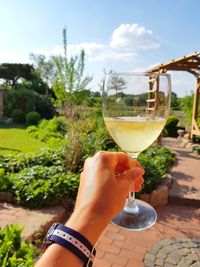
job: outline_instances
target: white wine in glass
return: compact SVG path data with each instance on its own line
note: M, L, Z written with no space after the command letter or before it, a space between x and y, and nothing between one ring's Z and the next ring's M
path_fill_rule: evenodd
M162 132L168 116L170 108L171 86L170 76L166 74L138 73L113 73L113 72L106 75L106 77L103 92L103 115L106 126L111 136L121 149L128 153L133 159L136 159L138 155L152 144ZM125 205L124 209L117 217L113 219L113 222L121 227L131 230L142 230L152 226L156 221L157 217L156 210L147 203L140 200L136 200L134 192L130 192Z

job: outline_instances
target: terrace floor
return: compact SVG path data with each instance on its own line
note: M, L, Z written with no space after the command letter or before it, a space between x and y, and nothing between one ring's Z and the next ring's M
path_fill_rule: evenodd
M176 153L178 161L176 165L171 169L171 173L174 178L173 186L170 191L169 204L162 207L156 208L158 215L158 219L155 225L148 229L140 232L133 232L121 229L115 226L110 223L104 231L96 245L97 255L94 263L94 267L120 267L124 266L131 267L152 267L156 266L167 267L181 266L182 267L200 267L200 230L200 158L191 154L188 149L180 147L175 139L168 138L163 140L163 144L171 149ZM34 236L35 232L42 228L47 227L54 221L62 221L67 215L66 210L61 207L48 208L48 209L31 211L27 209L2 202L0 205L0 227L13 223L17 223L24 228L24 237L31 240ZM180 260L180 264L176 261Z

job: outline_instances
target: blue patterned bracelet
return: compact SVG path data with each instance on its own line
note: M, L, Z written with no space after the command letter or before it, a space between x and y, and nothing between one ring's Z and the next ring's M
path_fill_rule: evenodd
M74 230L59 223L54 223L50 228L48 231L46 236L43 242L43 247L42 245L43 251L48 246L53 243L56 243L62 246L70 251L82 260L84 264L83 266L86 267L92 267L96 253L96 251L90 242L82 235L78 232Z

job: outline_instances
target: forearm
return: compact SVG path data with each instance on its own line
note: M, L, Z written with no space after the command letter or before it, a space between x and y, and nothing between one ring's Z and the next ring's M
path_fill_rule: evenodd
M83 210L75 210L75 211L65 225L73 229L81 234L94 246L99 237L106 226L108 222L104 219L96 217L91 212L87 212ZM83 262L75 255L69 250L57 244L52 244L46 251L37 263L35 267L42 267L46 266L53 267L68 267L70 262L70 267L79 267L83 266Z

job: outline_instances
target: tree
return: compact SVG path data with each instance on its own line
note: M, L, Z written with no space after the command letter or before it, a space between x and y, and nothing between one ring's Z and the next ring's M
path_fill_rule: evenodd
M174 110L179 110L180 108L180 106L178 98L176 93L174 92L172 92L171 95L171 108Z
M10 85L13 88L15 88L17 83L20 78L25 78L23 79L29 80L33 79L33 71L34 69L32 65L28 64L18 64L6 63L2 63L4 64L0 64L0 79L1 79L5 80L6 86Z
M116 94L117 95L123 91L126 87L126 81L121 77L113 72L110 72L110 78L108 82L108 87L107 85L108 90L115 90Z
M30 59L31 59L35 68L36 73L38 73L40 78L43 79L41 80L49 86L47 87L46 88L46 94L47 96L49 92L48 87L51 88L52 85L56 75L56 71L55 66L53 62L52 58L47 59L45 56L46 55L39 54L35 54L31 53L30 55Z
M72 56L68 59L67 48L67 38L66 27L63 30L63 36L64 56L52 56L53 61L55 65L57 73L52 87L54 91L57 98L56 106L65 106L67 113L67 115L72 118L74 113L73 109L73 105L75 102L75 96L74 92L84 90L86 90L88 85L93 78L89 76L84 76L85 62L85 55L84 50L80 50L80 55Z

